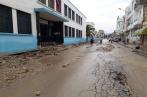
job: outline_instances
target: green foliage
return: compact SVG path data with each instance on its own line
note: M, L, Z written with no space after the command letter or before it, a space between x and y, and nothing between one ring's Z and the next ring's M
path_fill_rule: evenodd
M143 35L147 35L147 27L143 29L142 32Z
M95 30L96 29L92 27L94 26L88 25L86 27L86 34L89 38L94 32Z

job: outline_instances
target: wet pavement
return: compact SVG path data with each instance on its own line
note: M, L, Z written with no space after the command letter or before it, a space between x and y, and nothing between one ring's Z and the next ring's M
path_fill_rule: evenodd
M146 97L144 96L138 96L134 93L134 89L131 87L134 85L130 85L128 80L128 76L125 70L125 65L126 67L127 62L122 63L122 56L119 56L120 50L121 50L119 46L114 44L113 45L109 44L105 44L103 45L94 45L92 46L86 45L71 49L67 50L56 56L52 57L46 57L40 60L41 61L47 63L45 62L50 62L50 64L54 64L49 67L45 70L38 74L30 77L26 77L26 78L20 81L15 82L14 84L8 87L0 89L0 97Z

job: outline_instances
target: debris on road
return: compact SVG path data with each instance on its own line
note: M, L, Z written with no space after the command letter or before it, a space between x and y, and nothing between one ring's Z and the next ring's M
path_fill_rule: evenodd
M19 79L19 80L27 76L30 76L37 73L38 72L42 71L42 69L44 69L48 67L54 65L48 62L44 63L40 61L43 58L49 56L55 56L59 54L63 51L67 50L72 47L76 47L77 46L66 47L62 45L56 45L58 46L53 46L43 47L38 50L38 51L22 53L13 55L6 56L0 57L0 88L6 87L10 85L10 84L15 82L15 81Z
M105 44L101 46L98 46L97 51L107 52L111 52L115 47L111 44Z
M66 64L62 65L63 68L65 68L69 66L71 64Z
M34 92L35 96L40 96L41 94L41 92L40 91L36 91Z

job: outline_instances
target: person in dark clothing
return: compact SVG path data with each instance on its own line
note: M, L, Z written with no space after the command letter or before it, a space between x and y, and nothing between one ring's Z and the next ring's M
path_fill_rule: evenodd
M91 45L93 45L94 41L93 37L90 41Z
M101 45L103 40L101 38L100 43Z

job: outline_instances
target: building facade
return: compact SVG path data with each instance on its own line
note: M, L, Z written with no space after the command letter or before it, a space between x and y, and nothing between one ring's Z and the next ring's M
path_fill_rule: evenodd
M37 49L38 46L45 46L50 44L51 43L64 44L66 45L83 42L86 40L86 18L70 1L66 0L12 0L0 0L0 53L19 52Z
M118 34L119 34L123 33L125 24L125 20L124 16L122 17L118 16L117 19L116 28L115 32Z
M144 13L143 9L144 9L143 5L138 5L136 0L132 0L129 6L126 8L125 13L125 19L124 32L128 33L127 34L127 38L129 41L131 43L138 40L140 38L134 34L135 30L136 32L137 30L142 28L143 19L144 17Z
M104 38L105 36L105 31L101 29L99 30L95 33L95 37L98 38Z
M65 45L72 44L76 44L82 42L84 42L86 39L86 17L83 13L82 14L80 10L79 12L79 9L68 0L62 0L62 15L66 17L67 19L68 17L69 22L64 22L64 43Z

